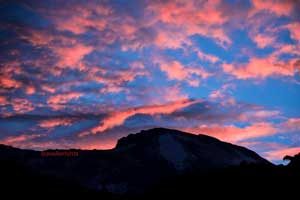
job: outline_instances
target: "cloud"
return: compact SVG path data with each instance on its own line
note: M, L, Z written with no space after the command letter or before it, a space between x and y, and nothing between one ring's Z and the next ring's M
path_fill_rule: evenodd
M215 137L221 140L236 143L247 139L264 137L276 134L278 131L276 127L275 128L273 124L264 122L258 122L245 127L239 127L232 125L204 125L194 128L187 128L186 130L196 134L203 134Z
M69 126L73 124L74 120L75 119L65 118L55 118L51 119L48 119L40 121L38 125L43 128L54 128L60 126Z
M153 16L151 24L159 24L161 22L167 26L157 27L158 32L155 44L160 47L167 48L180 48L185 43L189 43L189 36L197 34L212 38L216 40L218 44L223 46L231 44L231 41L221 26L228 20L226 16L222 11L221 6L221 1L215 0L217 1L177 1L151 2L147 7L147 11L149 11Z
M81 3L66 5L67 9L59 9L48 10L48 14L53 20L56 25L57 29L63 31L68 31L74 34L82 34L86 32L91 28L95 28L97 30L101 31L105 29L109 23L107 17L113 14L113 10L108 6L103 3L102 4L91 2L83 5L79 4Z
M76 44L76 45L69 47L63 47L55 48L53 49L56 54L60 56L59 61L57 64L59 67L63 68L67 67L67 68L83 70L85 68L84 67L81 62L85 55L86 55L92 52L93 50L93 48L92 47L81 44Z
M289 31L292 39L293 39L299 42L300 40L300 35L299 31L300 27L300 23L298 22L293 22L295 23L291 23L285 26Z
M23 135L14 136L10 136L0 140L0 142L1 144L10 145L15 147L23 143L25 143L36 138L42 137L44 135L40 134L21 134Z
M267 152L264 153L264 156L268 159L274 161L278 161L283 160L284 156L288 155L292 156L298 154L300 151L300 147L286 147L284 148L283 148Z
M216 90L213 90L209 95L209 99L213 101L217 101L221 103L224 107L226 104L230 105L234 105L236 104L236 100L235 99L232 95L232 89L236 88L234 84L228 84L230 83L220 86L222 87Z
M161 105L155 105L132 108L127 110L110 113L109 115L102 120L100 125L91 129L90 132L85 132L79 135L82 136L89 135L90 133L95 134L103 132L106 130L110 129L123 124L124 123L126 119L137 114L157 115L162 114L170 114L176 111L181 109L199 102L199 100L179 100L181 101L172 102L167 104Z
M11 104L13 108L14 112L20 114L29 112L34 110L35 108L33 104L28 100L23 98L16 98L12 100Z
M199 59L211 62L211 63L215 63L221 60L217 57L217 56L209 54L207 54L201 51L197 51L197 56L198 54Z
M222 140L235 143L242 143L250 139L258 139L264 137L271 136L277 134L283 133L285 134L300 130L300 118L290 118L285 121L278 123L260 122L265 119L269 119L275 117L279 114L277 111L266 111L263 110L259 111L253 112L252 117L247 117L246 121L248 122L252 121L254 123L247 126L243 127L239 127L234 125L212 124L209 125L205 124L196 127L187 128L183 129L196 134L204 134L215 137ZM245 116L249 115L249 112L244 113L241 116ZM245 120L243 117L240 120ZM254 122L253 121L258 121Z
M132 64L131 62L129 67L121 70L110 70L111 67L104 68L100 67L90 67L86 72L86 80L91 81L95 81L95 82L103 84L103 86L100 90L101 93L118 93L122 91L126 90L125 84L132 82L137 78L140 77L149 77L150 75L148 71L141 62L133 62Z
M31 86L27 86L25 90L25 93L29 95L31 95L35 93L36 91L35 87L30 85Z
M270 119L279 118L281 113L279 112L281 111L273 110L257 110L255 111L247 111L243 113L239 116L239 119L242 121L250 121L254 119L257 120Z
M83 95L82 93L76 92L68 92L70 93L61 94L53 95L55 96L50 96L47 101L48 104L52 109L57 110L58 110L65 107L64 103L65 104L66 104L70 101L76 99L77 99Z
M270 35L258 34L254 36L253 39L256 44L259 48L265 48L265 47L273 45L275 42L275 40L276 38Z
M190 85L195 87L198 86L199 86L200 82L199 77L204 79L210 76L210 73L205 71L205 70L200 67L184 67L180 62L176 61L171 61L169 62L161 62L159 66L161 70L167 74L167 77L171 80L187 81ZM194 78L193 75L195 75L199 78Z
M268 56L270 57L260 58L250 58L249 62L248 62L244 64L223 64L222 67L224 71L225 72L230 74L234 76L239 79L263 79L272 76L294 76L294 74L298 73L300 67L298 59L291 59L287 61L281 61L277 60L274 56Z
M0 106L4 106L8 104L9 103L6 97L4 96L0 96Z
M279 16L289 16L293 10L295 5L295 2L297 1L289 0L284 1L272 0L252 0L252 3L254 8L251 13L252 14L263 11L265 11L273 13Z
M300 118L289 118L289 119L281 124L281 126L284 130L289 131L295 131L300 130Z
M5 76L0 76L0 87L8 89L20 88L22 85L22 83L12 78Z

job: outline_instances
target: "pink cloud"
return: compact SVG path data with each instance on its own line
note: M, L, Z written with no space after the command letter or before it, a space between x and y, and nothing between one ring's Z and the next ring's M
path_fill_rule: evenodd
M274 36L262 34L258 34L254 36L253 39L253 40L259 48L264 48L271 45L275 43L275 39L276 39Z
M167 25L167 27L157 28L157 32L156 45L160 47L166 48L177 48L181 47L185 43L190 43L188 37L197 34L202 35L216 39L217 43L223 46L231 43L231 41L221 26L229 19L222 13L222 9L220 9L221 1L217 0L213 1L205 1L201 2L197 1L177 1L151 2L147 9L153 16L151 24L155 24L155 22L162 22Z
M25 89L25 93L29 95L31 95L35 93L36 91L35 87L33 86L27 86Z
M298 22L293 22L295 23L291 23L286 26L287 29L289 30L291 37L292 38L297 41L300 42L300 23Z
M68 93L55 95L48 98L47 102L51 108L55 110L60 110L58 109L64 108L64 104L65 104L72 100L77 99L83 95L82 93L76 92L70 92Z
M170 87L165 88L161 88L160 91L161 92L158 92L159 95L155 94L157 98L159 98L160 103L163 99L164 102L172 102L177 101L181 99L187 99L188 97L188 95L182 93L181 88L180 89L179 85L175 85Z
M20 114L21 113L26 113L34 110L35 108L33 104L28 100L23 98L16 98L11 101L11 106L12 104L13 109L15 112Z
M111 113L107 117L102 120L100 125L91 129L90 132L94 134L100 133L105 131L106 130L110 129L123 124L124 123L126 119L137 114L157 115L158 114L170 114L176 111L191 105L199 102L200 101L184 100L179 100L181 101L172 102L167 104L159 105L144 106L142 107L134 108L122 111L119 111ZM85 136L91 134L89 132L85 132L80 134L80 136Z
M242 128L234 126L235 125L204 125L194 128L187 128L186 130L196 134L204 134L218 138L218 139L230 142L237 143L237 142L252 138L256 138L268 136L276 134L278 131L276 127L275 128L273 124L264 122L259 122Z
M297 154L300 153L300 147L286 147L284 148L283 148L271 151L265 152L264 155L267 159L271 160L276 161L282 160L286 155L288 155L292 156Z
M104 85L99 91L99 92L104 93L116 93L127 90L128 89L124 87L124 84L130 82L134 81L137 77L150 77L150 74L142 62L132 62L134 63L130 63L130 67L126 69L120 70L108 70L104 68L98 66L96 67L89 67L86 72L86 80L93 81L100 83Z
M209 94L209 99L213 101L219 101L223 106L230 105L234 105L236 104L236 100L235 99L232 95L232 91L230 90L234 89L235 86L232 84L225 84L221 86L222 87L218 89L213 91Z
M205 52L198 51L197 56L198 54L199 59L211 62L211 63L215 63L219 61L220 59L216 56L209 54L203 53Z
M23 135L13 136L9 136L5 138L0 140L0 143L7 145L15 146L19 146L20 144L25 143L36 138L43 136L44 135L38 134L21 134Z
M285 1L277 0L252 0L252 3L254 7L251 14L254 14L261 11L267 11L275 14L279 16L289 16L293 10L294 6L294 2L297 2L295 1L289 0Z
M0 78L0 87L9 89L12 88L20 88L22 85L22 83L14 79L7 76L5 76L1 75Z
M258 120L271 119L280 117L280 111L274 110L256 110L254 111L247 111L243 113L239 116L239 120L244 121Z
M187 128L183 129L189 132L197 134L204 134L215 137L222 140L235 143L248 142L244 140L265 137L270 136L281 133L285 133L286 134L292 131L300 130L300 118L290 118L280 123L275 124L267 122L260 122L260 121L271 118L275 116L278 116L279 112L277 111L269 111L261 110L252 113L249 117L249 111L247 115L246 113L240 116L246 116L248 117L239 119L248 121L250 120L254 121L258 121L251 124L251 125L243 127L239 127L232 125L220 125L216 124L208 125L202 125L197 127Z
M281 124L282 129L286 130L287 131L291 131L300 130L300 118L289 118L288 120L282 123Z
M167 31L169 30L166 29L158 31L155 39L154 42L155 45L162 48L170 48L172 49L181 48L183 43L191 43L186 39L186 35L183 34L178 31L172 33L172 31Z
M224 72L228 73L234 76L239 79L249 79L253 78L262 79L266 78L270 76L292 76L297 73L298 69L299 71L300 66L297 61L299 60L295 59L291 59L288 61L279 61L273 56L268 56L270 57L262 58L251 58L248 63L244 64L224 64L222 65Z
M57 10L53 10L49 13L51 17L56 25L57 29L63 31L69 31L75 34L80 34L85 33L88 29L92 27L100 31L104 30L108 24L106 17L112 14L112 10L107 6L98 4L89 3L89 5L85 4L85 6L73 4L68 6L66 10L61 9ZM73 11L68 13L68 9L71 10ZM96 17L92 15L99 15Z
M22 35L21 38L26 40L32 44L34 46L45 46L50 44L55 38L54 36L49 33L43 31L33 30L29 29L28 31L27 29L27 34Z
M193 75L195 75L201 78L205 78L204 79L210 76L210 73L207 72L203 69L199 67L187 67L183 66L180 62L176 61L173 61L169 62L161 62L159 67L160 67L161 70L166 73L168 78L171 80L187 81L191 86L198 86L200 82L199 78L194 78Z
M85 68L80 62L84 57L86 55L92 52L93 50L93 48L89 46L84 45L80 43L70 47L57 47L53 49L58 56L59 54L60 59L57 65L62 68L67 68L83 70Z
M73 124L74 120L75 119L65 118L56 118L52 119L49 119L40 121L38 125L43 128L54 128L58 126L69 126Z
M43 150L52 149L80 149L84 150L103 149L112 149L116 144L117 140L114 138L106 138L99 140L98 140L94 138L82 138L79 140L75 141L71 141L64 138L58 140L52 141L51 140L47 141L39 141L34 139L38 139L37 138L47 136L42 134L40 135L36 135L36 137L33 135L31 136L26 138L22 135L18 136L13 136L17 139L14 140L19 140L19 141L7 143L3 140L5 142L0 142L1 143L9 145L20 148L27 149ZM10 140L14 139L13 137L8 140Z
M8 104L9 103L6 97L4 96L0 96L0 106L4 106Z
M55 93L56 91L55 87L49 86L51 85L44 84L42 86L41 84L41 89L46 92L51 93Z

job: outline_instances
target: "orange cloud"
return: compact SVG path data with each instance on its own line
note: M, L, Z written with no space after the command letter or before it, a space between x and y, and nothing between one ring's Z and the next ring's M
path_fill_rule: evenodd
M178 101L162 105L157 105L147 106L129 109L124 111L120 111L112 113L109 114L108 117L104 118L99 126L92 128L90 132L94 134L100 133L117 126L122 125L125 121L128 118L137 114L157 115L158 114L170 114L176 111L191 105L199 102L199 100L181 100L179 101ZM80 136L84 136L90 134L89 132L85 132L80 134Z

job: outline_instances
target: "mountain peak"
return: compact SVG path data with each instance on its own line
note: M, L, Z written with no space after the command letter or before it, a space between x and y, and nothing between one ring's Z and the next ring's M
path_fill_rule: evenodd
M181 169L193 167L200 168L222 167L227 166L238 165L243 162L250 163L269 163L254 152L243 147L224 142L212 137L204 135L197 135L171 129L163 128L154 128L147 130L143 130L138 133L129 135L118 140L115 150L125 151L132 150L130 151L140 152L147 151L146 155L152 154L160 157L164 159L177 169Z
M146 130L142 130L139 132L134 134L130 134L126 136L119 139L117 143L116 148L126 147L128 146L137 145L141 145L141 144L145 145L145 143L153 142L154 139L159 137L163 135L169 135L169 134L183 137L187 137L197 139L201 138L204 140L216 140L218 139L209 136L203 135L197 135L177 130L159 127L158 128L154 128Z
M98 190L107 190L113 193L121 193L131 191L141 191L151 185L160 181L165 178L196 171L200 173L212 170L222 169L233 166L238 166L242 163L265 164L269 164L269 162L262 158L254 152L243 147L223 142L215 138L208 136L191 134L177 130L162 128L153 128L155 129L143 130L138 133L129 135L120 139L117 144L116 148L108 151L80 151L79 156L71 159L63 159L59 157L53 157L49 158L41 157L40 152L17 149L4 149L9 147L3 146L0 150L0 160L8 160L17 161L21 163L32 170L64 178L69 178L77 181L84 186Z
M144 145L149 144L152 142L156 141L160 136L165 135L170 135L168 134L177 135L183 135L181 134L187 135L191 135L193 134L186 133L178 130L165 128L159 127L155 128L154 128L146 130L141 130L140 132L128 135L119 139L116 146L116 149L132 146L139 145Z

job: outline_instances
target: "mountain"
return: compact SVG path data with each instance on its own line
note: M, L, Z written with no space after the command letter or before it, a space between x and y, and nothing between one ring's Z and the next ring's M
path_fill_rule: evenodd
M240 165L242 163L271 164L254 152L242 147L223 142L211 137L203 135L195 135L175 130L160 128L155 128L135 134L131 134L119 140L115 148L111 150L68 150L77 152L78 156L74 157L52 156L41 156L41 152L30 150L22 150L11 147L3 146L0 147L0 156L1 160L10 160L16 162L30 170L38 172L43 175L52 176L77 183L87 188L115 193L139 192L164 179L196 170L204 171ZM49 150L47 152L61 152L64 150Z
M239 165L242 163L254 163L265 164L270 163L258 155L254 152L242 147L223 142L215 138L204 135L196 135L174 130L162 128L153 128L155 129L146 130L136 134L131 134L126 137L120 139L117 144L115 150L119 152L131 152L130 154L135 156L135 159L142 160L156 160L156 162L165 162L161 164L166 164L173 170L178 172L196 169L203 169L222 168L230 166ZM138 152L142 155L136 155L135 152Z
M257 175L264 176L277 172L275 166L252 151L242 147L221 141L215 138L203 135L195 135L175 130L162 128L148 129L136 134L130 134L126 137L119 139L115 148L110 150L80 150L76 149L64 150L49 150L41 152L30 150L23 150L3 145L0 146L0 175L4 184L1 188L13 189L22 188L29 192L37 188L45 193L50 192L73 191L74 195L78 193L87 194L97 193L102 195L113 194L119 195L138 194L153 191L151 194L161 193L167 191L169 186L175 184L172 188L179 187L178 191L192 188L196 186L207 187L212 184L206 191L210 188L214 188L218 183L225 182L222 188L233 178L238 176L237 183L242 182ZM60 156L69 154L76 152L76 156Z

